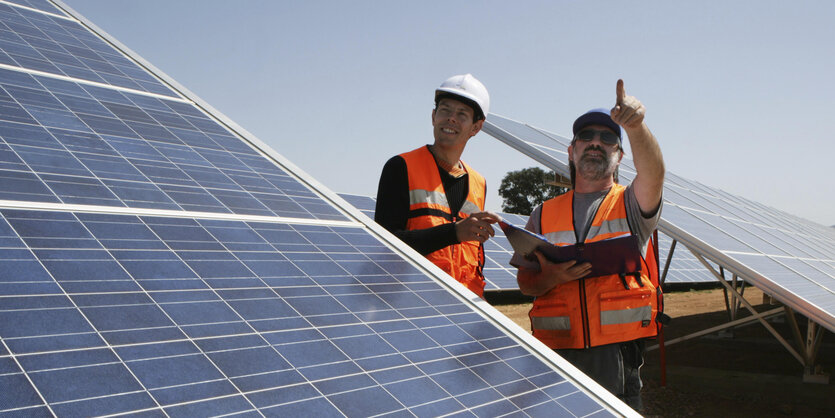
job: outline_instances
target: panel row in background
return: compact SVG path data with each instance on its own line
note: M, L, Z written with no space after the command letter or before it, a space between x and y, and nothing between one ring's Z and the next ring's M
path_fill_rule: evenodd
M706 185L680 177L667 170L664 188L664 206L658 228L660 232L687 244L689 249L716 263L721 262L724 267L797 311L835 332L835 230ZM484 128L488 134L516 148L545 165L553 168L563 175L568 175L566 149L570 142L568 138L500 116L491 114ZM628 155L623 158L619 171L622 184L626 184L635 177L635 168ZM676 255L683 252L677 248Z
M0 210L0 379L0 414L80 416L146 412L178 416L233 414L258 411L267 415L368 416L397 413L432 416L460 413L489 416L519 413L535 416L611 416L611 412L519 342L372 235L365 228L25 210Z
M495 227L496 235L485 243L485 291L519 290L516 278L516 269L509 264L513 251L501 229ZM681 245L677 245L665 282L671 284L689 284L711 283L717 280L692 254ZM370 218L374 218L376 199L372 197L349 194L340 194L341 197L359 209ZM659 254L662 270L673 241L663 233L659 233ZM525 227L529 216L504 213L498 213L504 220L514 225Z

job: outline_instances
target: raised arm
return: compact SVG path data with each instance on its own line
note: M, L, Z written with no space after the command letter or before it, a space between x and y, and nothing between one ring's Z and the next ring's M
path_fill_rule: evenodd
M623 80L619 79L616 86L616 105L611 111L611 116L614 121L624 128L628 136L633 159L637 174L632 183L638 203L643 213L647 215L654 213L660 204L662 194L665 171L663 157L658 143L645 122L646 109L642 103L633 96L626 95Z

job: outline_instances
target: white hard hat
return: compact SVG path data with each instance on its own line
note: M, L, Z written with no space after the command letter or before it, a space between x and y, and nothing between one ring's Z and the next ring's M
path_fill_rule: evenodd
M436 99L440 93L444 92L463 97L476 103L485 117L486 117L489 111L489 105L490 101L488 91L484 85L472 75L468 73L463 75L456 75L449 78L442 83L440 87L436 89L435 95Z

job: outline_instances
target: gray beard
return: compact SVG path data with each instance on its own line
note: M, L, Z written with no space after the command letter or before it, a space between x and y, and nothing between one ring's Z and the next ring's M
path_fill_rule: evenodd
M586 155L582 156L577 166L577 174L587 180L592 181L598 181L612 176L615 170L617 163L613 155L604 153L603 159L599 159L591 158Z

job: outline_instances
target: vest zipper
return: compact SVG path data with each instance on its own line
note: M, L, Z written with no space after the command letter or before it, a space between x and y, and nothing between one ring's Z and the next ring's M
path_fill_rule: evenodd
M582 327L584 348L590 348L589 324L586 299L585 279L581 277L579 286L581 313L581 321ZM572 208L570 221L572 226L574 225L574 195L572 192L571 199L571 208ZM580 242L578 232L576 228L573 228L575 237L575 245L583 246L585 240ZM589 230L597 216L600 206L598 206L588 226ZM588 236L584 237L587 241ZM588 228L585 232L588 234Z
M457 258L457 253L459 250L459 245L461 244L460 241L458 245L451 245L452 250L451 259L451 269L454 268L455 261ZM455 224L460 218L457 216L453 216L452 219L452 223ZM455 278L458 279L457 275L456 273Z
M581 314L582 331L583 333L584 348L590 348L589 323L587 309L585 283L585 278L581 278L579 285L580 294Z

